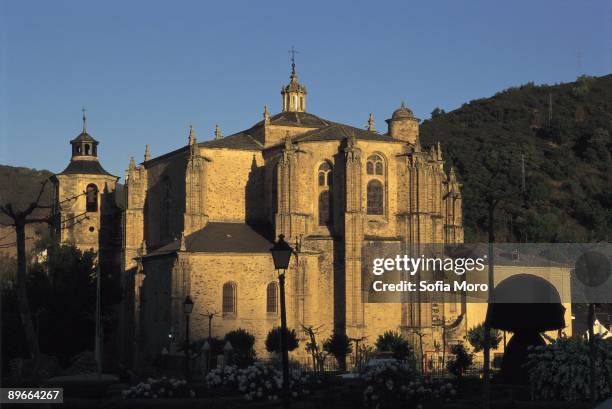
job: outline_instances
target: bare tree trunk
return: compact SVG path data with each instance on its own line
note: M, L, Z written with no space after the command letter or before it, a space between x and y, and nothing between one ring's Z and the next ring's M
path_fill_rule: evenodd
M589 369L590 381L589 385L590 391L590 401L595 403L596 399L596 374L595 361L596 357L595 340L594 330L595 312L595 307L593 303L588 304L588 324L589 346Z
M40 362L40 351L38 341L34 327L27 294L27 276L25 238L25 222L21 220L16 220L15 226L17 239L17 264L18 264L16 281L18 306L25 336L29 352L33 362L32 374L36 378Z

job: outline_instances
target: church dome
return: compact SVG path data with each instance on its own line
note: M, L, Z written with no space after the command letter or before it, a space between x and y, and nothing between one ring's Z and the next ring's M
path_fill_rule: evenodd
M414 118L414 114L413 113L409 108L405 107L404 103L402 101L401 107L394 111L392 115L392 119L399 119Z
M79 142L83 141L87 142L98 143L93 137L84 130L77 136L77 137L70 141L71 143L74 142Z

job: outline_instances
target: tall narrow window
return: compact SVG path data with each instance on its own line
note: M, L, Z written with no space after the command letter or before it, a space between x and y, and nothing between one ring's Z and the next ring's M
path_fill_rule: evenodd
M267 313L273 314L277 314L278 308L278 286L276 282L270 282L267 287L266 308Z
M368 157L366 167L366 173L369 175L380 175L380 176L384 175L384 171L383 160L380 156L375 154Z
M383 158L377 154L368 156L366 164L367 186L367 215L384 215L385 192L384 191L386 173Z
M222 311L224 315L236 315L236 295L237 293L236 284L232 282L227 282L223 285L222 304Z
M98 212L98 187L94 184L89 184L86 189L86 212Z
M367 214L372 215L383 215L383 187L381 181L374 179L368 182L367 189Z
M317 175L318 195L318 222L319 226L331 226L333 223L333 212L332 199L333 195L331 190L333 182L333 167L329 162L325 161L319 166Z
M319 204L318 202L319 210L319 225L321 226L330 225L330 195L329 190L324 190L319 195Z

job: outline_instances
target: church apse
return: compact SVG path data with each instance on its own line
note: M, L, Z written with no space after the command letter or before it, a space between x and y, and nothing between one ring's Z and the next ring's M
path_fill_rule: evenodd
M282 233L297 251L287 275L287 304L289 325L298 331L303 326L322 326L323 338L336 329L356 338L366 337L371 344L385 330L413 330L431 326L431 304L381 306L365 303L362 275L362 247L369 243L389 243L401 248L422 243L461 242L462 238L460 185L452 174L446 175L439 147L427 149L420 146L417 120L404 105L393 113L387 133L376 133L371 114L366 127L356 127L327 120L306 111L306 87L297 81L296 69L293 64L289 84L283 88L281 96L282 111L274 115L265 106L262 120L247 129L223 137L218 127L212 139L198 142L192 129L187 146L150 160L129 171L128 190L138 191L139 199L126 209L126 238L132 256L142 242L147 251L135 256L141 269L147 301L133 299L141 304L142 333L155 332L159 340L149 345L154 350L167 341L161 333L184 325L168 318L160 329L150 308L151 297L165 297L164 279L179 280L177 264L189 289L171 296L176 300L188 293L194 301L196 313L217 312L221 314L213 323L213 335L222 337L227 331L241 327L255 334L259 354L266 355L262 345L268 330L278 325L278 318L267 301L270 285L276 278L269 251L274 237ZM224 314L224 290L231 281L235 308L233 314ZM196 318L193 328L195 338L208 336L207 323ZM178 317L180 305L171 301L169 317Z

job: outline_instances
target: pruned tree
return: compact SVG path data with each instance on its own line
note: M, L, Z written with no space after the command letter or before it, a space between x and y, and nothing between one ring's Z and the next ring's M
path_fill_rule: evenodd
M0 214L7 216L10 222L1 224L14 227L16 234L17 260L16 291L17 303L29 354L33 362L32 369L32 376L37 377L41 360L41 356L40 347L34 326L30 305L27 294L27 279L26 238L25 234L27 224L33 224L44 223L50 225L53 223L55 214L49 211L47 215L41 217L33 215L37 209L52 209L52 205L40 203L46 186L49 179L45 179L41 184L40 188L36 197L25 209L21 210L17 209L13 203L6 203L0 204ZM80 215L70 218L70 225L63 227L68 228L87 219L89 217ZM70 201L86 193L83 193L59 202L59 206L66 201Z
M25 235L26 225L34 223L50 223L50 217L37 218L32 216L33 212L39 208L49 208L50 206L42 205L39 203L43 194L47 181L46 179L41 185L40 189L34 201L29 204L25 209L21 210L15 209L12 203L8 203L0 205L0 212L8 217L11 221L8 225L14 227L16 232L17 262L16 290L18 307L28 349L33 362L33 376L37 375L40 362L40 348L34 325L31 311L27 295L27 273L26 250L26 239Z
M313 370L321 372L324 370L324 365L327 354L325 351L320 348L316 341L316 337L322 327L322 326L317 327L307 326L302 325L302 329L307 336L308 336L310 341L306 343L305 350L310 353L313 361Z

